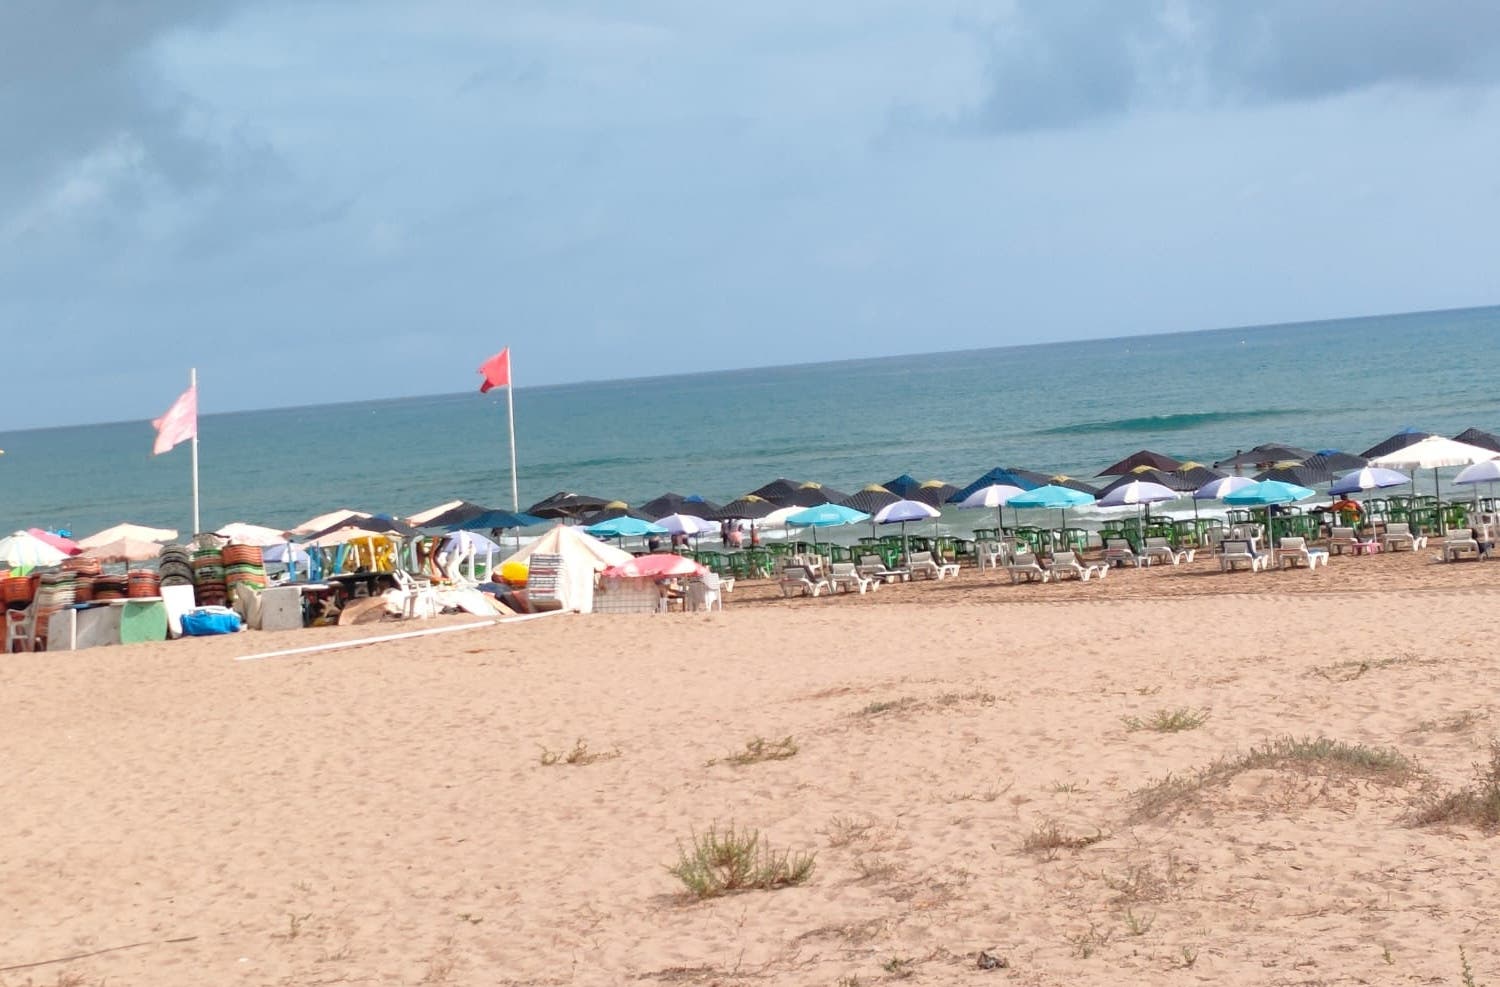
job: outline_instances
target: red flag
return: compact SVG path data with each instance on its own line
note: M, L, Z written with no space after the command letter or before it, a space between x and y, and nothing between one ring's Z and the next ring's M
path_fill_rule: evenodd
M184 392L163 415L151 422L157 431L157 435L152 454L161 454L168 451L178 444L196 437L197 427L197 398L195 384Z
M483 363L478 370L484 379L480 387L480 393L485 393L496 387L510 385L510 361L509 352L507 347Z

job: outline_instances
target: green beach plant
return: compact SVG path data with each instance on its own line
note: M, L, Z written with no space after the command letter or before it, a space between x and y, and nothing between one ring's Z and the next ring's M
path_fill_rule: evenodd
M816 853L773 850L754 828L737 829L732 822L721 829L715 822L704 832L694 832L687 843L678 842L678 862L667 868L693 896L704 899L744 890L770 890L802 884L810 878L815 866Z

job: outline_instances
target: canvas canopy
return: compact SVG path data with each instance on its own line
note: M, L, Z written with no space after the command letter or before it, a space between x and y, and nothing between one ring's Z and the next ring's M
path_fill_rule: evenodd
M525 562L533 553L554 554L563 557L557 583L557 597L564 609L585 612L592 612L595 574L611 567L628 563L634 558L630 553L601 541L574 527L558 525L505 560Z

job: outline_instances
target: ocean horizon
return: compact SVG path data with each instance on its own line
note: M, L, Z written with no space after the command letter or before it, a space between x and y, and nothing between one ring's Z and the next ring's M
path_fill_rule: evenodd
M1483 381L1484 360L1500 343L1500 306L1084 340L517 387L515 397L521 507L563 488L637 504L668 490L728 500L779 476L818 481L847 492L906 473L962 485L996 465L1016 466L1092 479L1098 469L1141 446L1207 463L1269 440L1356 452L1407 426L1445 434L1500 426L1500 400ZM508 508L510 484L503 389L479 396L475 391L203 414L200 420L202 507L205 529L237 520L287 527L336 506L405 515L456 497ZM0 432L0 525L91 531L124 520L188 529L191 517L189 449L151 457L152 429L145 420L55 426ZM212 394L212 371L200 374L200 394ZM524 376L524 350L515 357Z

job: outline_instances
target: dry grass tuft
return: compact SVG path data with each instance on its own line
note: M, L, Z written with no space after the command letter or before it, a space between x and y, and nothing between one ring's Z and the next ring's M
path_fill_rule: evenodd
M1082 849L1102 841L1108 836L1100 830L1089 836L1072 835L1064 831L1056 820L1046 819L1039 823L1023 840L1021 847L1022 851L1039 853L1048 861L1056 859L1060 850L1067 849Z
M722 829L713 823L705 833L694 833L688 845L678 844L679 860L667 869L681 881L688 892L701 899L747 890L771 890L805 883L812 875L816 854L803 852L776 851L763 841L759 831L747 828L738 831L732 823Z
M1122 722L1128 731L1150 730L1156 732L1180 732L1201 727L1209 718L1209 711L1205 709L1194 709L1186 707L1180 707L1172 710L1160 709L1149 719L1145 720L1132 716L1123 717Z
M615 759L622 755L618 748L610 751L592 751L581 737L570 751L553 751L543 746L539 762L544 766L564 765L582 766L605 760Z
M830 847L842 847L867 838L874 825L872 821L842 816L832 816L829 821L828 828L821 833L826 836Z
M737 766L742 766L767 761L788 759L799 753L799 747L793 737L789 735L779 740L769 741L762 737L757 736L746 742L744 750L727 755L723 758L711 759L705 765L711 766L717 763L725 763Z
M1363 777L1373 781L1396 785L1403 784L1419 771L1405 755L1394 749L1350 744L1325 738L1287 738L1266 742L1238 756L1222 758L1188 775L1168 775L1131 793L1136 805L1131 818L1141 820L1177 811L1192 803L1206 790L1224 785L1240 774L1257 769L1297 769Z
M1492 742L1489 765L1474 765L1475 779L1472 785L1433 798L1415 813L1414 823L1419 826L1446 824L1467 824L1488 831L1500 828L1500 742Z

